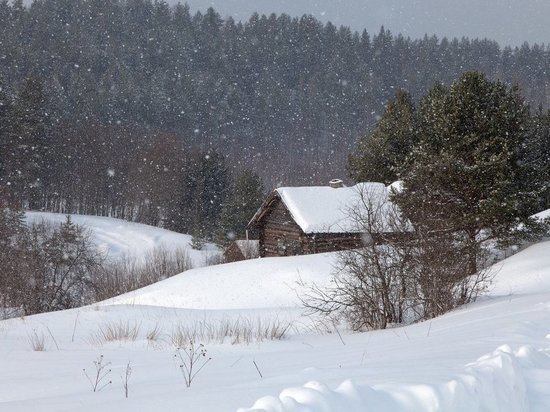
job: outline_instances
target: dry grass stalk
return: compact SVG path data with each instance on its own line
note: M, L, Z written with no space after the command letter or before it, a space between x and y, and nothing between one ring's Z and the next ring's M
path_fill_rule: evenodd
M162 334L162 330L159 324L157 324L159 323L155 324L153 328L148 331L146 335L146 339L150 342L157 342Z
M42 333L39 334L36 330L33 329L32 333L28 335L28 341L33 351L39 351L41 352L46 350L46 340L44 334Z
M99 330L91 338L92 343L100 345L108 342L119 341L135 341L139 335L141 325L135 322L125 321L119 321L117 322L110 322L104 325L100 326Z
M235 320L226 319L209 322L205 321L197 321L190 324L179 324L174 327L170 336L170 343L176 347L187 347L191 342L202 341L200 342L221 344L229 342L232 344L249 344L255 342L261 342L267 340L280 340L284 338L290 329L291 323L278 320L263 321L259 319L255 321L248 319L239 318Z

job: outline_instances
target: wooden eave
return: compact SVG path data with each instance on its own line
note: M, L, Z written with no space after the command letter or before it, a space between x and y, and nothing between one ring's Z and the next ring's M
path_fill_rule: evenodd
M281 200L279 195L277 191L273 191L266 199L262 204L249 223L248 222L247 228L252 228L259 225L264 216L272 210L272 206L277 200Z

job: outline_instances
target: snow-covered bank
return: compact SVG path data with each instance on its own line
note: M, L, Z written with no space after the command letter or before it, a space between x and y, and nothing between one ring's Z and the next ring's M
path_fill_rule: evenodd
M276 308L295 308L300 306L299 294L303 290L299 283L310 284L314 282L320 285L328 284L330 279L336 254L324 254L277 258L263 258L191 270L142 289L103 302L103 304L134 304L209 310Z
M490 290L490 294L494 296L505 295L532 294L550 290L550 241L546 241L535 244L520 252L495 265L495 269L496 277Z

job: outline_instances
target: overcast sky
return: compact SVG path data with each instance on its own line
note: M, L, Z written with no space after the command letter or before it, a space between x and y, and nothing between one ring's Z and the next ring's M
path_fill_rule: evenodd
M230 15L239 20L247 20L254 10L264 14L284 12L293 15L311 14L324 21L329 20L338 25L347 25L357 30L365 28L372 33L378 32L382 24L395 33L400 32L413 38L422 37L425 33L436 34L440 37L485 37L496 40L502 45L520 45L526 41L530 43L550 43L550 0L186 0L194 12L212 6L224 16ZM167 0L173 4L178 0Z

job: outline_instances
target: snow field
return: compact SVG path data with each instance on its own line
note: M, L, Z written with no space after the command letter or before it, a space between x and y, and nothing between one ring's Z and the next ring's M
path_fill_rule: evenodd
M406 411L479 412L549 412L550 405L550 242L542 242L526 249L499 264L491 292L479 301L432 320L403 327L365 333L341 332L341 337L328 325L317 327L316 319L304 316L297 295L302 290L299 282L329 283L335 254L254 260L191 270L148 287L88 307L7 320L0 323L0 412L129 411L173 410L186 412L255 411L351 412L356 411L395 412ZM200 373L191 388L186 388L174 355L177 345L173 337L181 330L198 332L212 360ZM211 332L236 322L256 328L276 321L290 325L284 340L256 339L255 331L250 339L235 340ZM82 369L90 371L100 355L109 363L111 384L99 392L93 393ZM107 232L112 245L126 244L137 250L143 243L132 227L122 226L127 240L117 238L115 222L94 220ZM97 338L110 325L137 329L135 337L106 340ZM129 361L133 368L129 399L124 398L121 377ZM32 351L30 339L33 334L44 337L46 351ZM144 234L154 242L163 238L154 228L144 227ZM157 333L156 339L147 339L155 328ZM333 333L319 333L323 327Z

